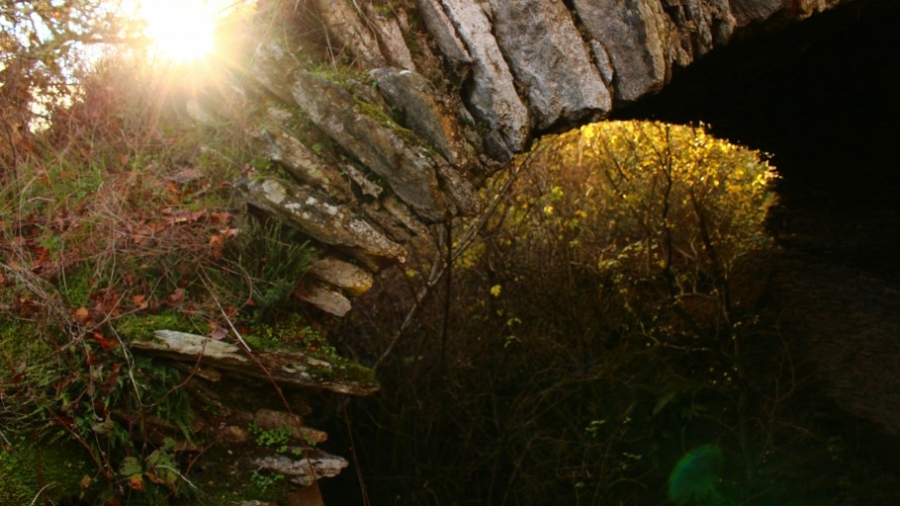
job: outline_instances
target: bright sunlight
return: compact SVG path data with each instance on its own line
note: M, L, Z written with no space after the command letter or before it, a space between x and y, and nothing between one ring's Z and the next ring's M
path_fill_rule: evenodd
M177 62L187 62L200 59L211 53L215 45L215 26L221 11L221 2L213 2L201 0L138 0L135 17L147 22L145 34L152 42L154 48L160 57Z

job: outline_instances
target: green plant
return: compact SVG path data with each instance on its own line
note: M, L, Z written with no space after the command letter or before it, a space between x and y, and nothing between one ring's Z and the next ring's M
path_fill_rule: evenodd
M289 298L296 284L300 280L315 258L316 252L298 232L275 221L263 221L248 219L244 230L226 244L221 260L215 268L208 270L216 291L238 307L245 307L256 313L258 318L264 320L272 316L275 310Z
M273 448L280 453L284 453L288 451L288 443L293 432L290 427L280 427L268 429L264 429L254 423L248 424L248 431L255 436L255 442L261 446Z
M354 381L365 384L376 384L375 374L372 369L342 355L324 334L311 327L304 318L296 314L287 314L272 322L253 325L243 338L254 348L263 349L282 349L299 351L305 354L328 363L330 367L312 367L319 378L334 378L346 381Z
M253 487L262 492L267 492L272 488L285 480L286 476L280 473L265 473L255 470L251 472L250 479Z
M171 438L167 438L162 445L144 458L143 462L134 456L125 457L122 461L119 474L126 482L129 487L135 490L143 492L150 486L144 481L145 477L150 483L160 486L165 490L178 491L183 479L174 455L174 442Z

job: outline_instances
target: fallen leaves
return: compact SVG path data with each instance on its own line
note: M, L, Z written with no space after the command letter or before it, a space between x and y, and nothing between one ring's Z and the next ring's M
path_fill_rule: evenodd
M136 310L144 310L149 308L149 303L145 295L140 294L132 296L132 302Z
M236 228L226 227L210 237L209 243L211 250L211 256L215 259L221 259L225 243L230 238L237 236L240 230Z
M175 305L179 304L184 301L185 293L183 288L177 288L173 293L166 297L166 302L170 304Z
M116 339L112 339L104 337L103 335L97 332L92 332L92 338L100 345L104 352L108 352L115 348L119 345L119 341Z
M82 306L74 311L72 316L74 321L82 325L87 324L91 319L90 313L87 308Z
M214 340L221 340L228 336L228 330L224 327L220 326L214 322L210 322L209 325L213 330L208 334L208 337Z

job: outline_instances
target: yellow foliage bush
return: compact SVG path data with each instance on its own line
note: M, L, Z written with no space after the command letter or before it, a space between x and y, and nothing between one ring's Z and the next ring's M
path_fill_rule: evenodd
M557 286L572 289L577 284L573 277L598 280L599 299L638 312L644 300L658 312L661 304L676 307L683 321L677 327L686 332L704 323L723 323L735 302L733 280L749 266L743 261L772 246L763 224L774 197L767 182L774 176L764 157L758 152L712 137L702 128L647 122L607 122L587 125L567 133L542 139L517 173L504 174L489 182L484 192L489 195L499 192L510 176L516 178L482 235L487 264L494 270L503 268L523 285L516 293L527 293L527 285L555 277Z

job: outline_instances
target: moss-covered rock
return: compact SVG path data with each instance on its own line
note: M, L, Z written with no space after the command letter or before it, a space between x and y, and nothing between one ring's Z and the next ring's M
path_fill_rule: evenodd
M322 333L312 328L299 316L295 315L273 325L260 325L253 328L244 338L250 345L263 350L288 350L301 352L320 361L327 363L329 367L321 367L315 371L317 377L326 378L339 381L348 381L363 384L377 384L374 371L339 354L337 350Z
M125 316L121 318L116 322L115 327L118 333L129 340L146 341L152 339L153 333L157 330L174 330L184 332L189 332L196 331L196 326L192 323L188 317L183 314L175 312L163 312L163 313L152 315L141 315Z

